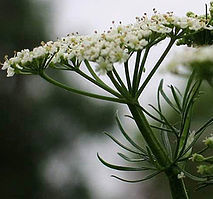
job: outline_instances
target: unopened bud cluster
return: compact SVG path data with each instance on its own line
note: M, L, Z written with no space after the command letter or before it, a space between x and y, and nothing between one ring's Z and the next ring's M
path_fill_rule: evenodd
M188 158L194 162L201 163L197 168L198 169L197 172L202 175L204 175L213 176L213 156L205 157L201 154L195 153L194 153L191 158ZM213 136L211 135L212 136L208 137L205 139L203 141L206 147L203 151L202 149L203 153L205 150L213 148Z
M209 136L211 137L208 137L204 140L203 141L206 146L210 148L213 148L213 135Z

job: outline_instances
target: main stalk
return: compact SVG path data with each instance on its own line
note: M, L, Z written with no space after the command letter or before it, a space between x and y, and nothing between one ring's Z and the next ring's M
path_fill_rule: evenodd
M177 168L176 167L172 165L171 161L168 156L166 152L154 134L142 110L137 106L133 104L128 104L129 109L136 123L146 142L150 148L160 166L165 169L165 173L167 176L169 181L171 193L173 199L188 199L187 193L186 193L184 184L182 180L177 178L179 172Z

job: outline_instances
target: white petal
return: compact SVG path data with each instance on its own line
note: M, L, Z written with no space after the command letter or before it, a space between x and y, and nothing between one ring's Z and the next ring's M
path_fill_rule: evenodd
M7 77L12 77L15 73L13 68L11 67L10 66L7 70Z

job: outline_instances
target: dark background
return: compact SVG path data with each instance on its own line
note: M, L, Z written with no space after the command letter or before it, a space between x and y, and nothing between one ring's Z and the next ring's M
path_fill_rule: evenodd
M45 198L58 199L78 198L87 199L91 198L87 185L83 176L79 170L72 171L75 179L70 179L70 182L56 190L53 186L46 184L41 176L41 169L42 163L52 155L65 146L69 145L71 151L77 137L90 133L98 137L98 133L112 124L114 109L111 105L103 106L96 105L86 98L71 94L46 83L38 77L30 76L15 76L12 78L6 78L6 72L1 70L0 75L0 198L5 199L19 198L22 199L41 199ZM52 12L47 4L36 4L29 0L0 0L0 22L1 26L0 37L0 51L1 63L6 53L10 58L14 52L26 48L32 49L34 47L40 45L41 41L49 41L51 36L45 26L47 18L41 16L48 16L48 12ZM55 74L56 77L63 80L63 74ZM71 85L76 85L73 81Z
M90 199L92 194L84 175L78 167L71 171L73 176L67 184L56 189L50 184L46 183L42 177L42 163L67 145L70 145L70 155L75 148L75 141L81 136L97 136L100 138L106 139L101 132L110 128L114 122L114 115L116 107L109 104L102 106L93 103L85 97L80 97L49 85L38 77L30 76L15 76L12 78L6 78L6 73L1 71L0 74L0 198L5 199L10 199L14 198L27 199ZM0 57L2 63L4 55L12 56L14 50L18 51L25 48L31 49L36 46L40 45L40 41L48 41L51 37L47 28L48 13L52 11L47 4L32 3L30 0L0 0ZM212 101L213 97L213 92L206 84L203 88L206 93L198 104L194 119L193 128L196 128L208 118L212 115L213 111ZM134 196L135 199L139 199L141 194L148 198L165 198L169 197L167 184L164 178L157 177L157 181L152 181L148 187L146 193L139 191L144 184L135 185L138 190ZM198 192L190 191L193 195L193 199L199 198L212 199L212 192L210 187L209 190L205 189ZM65 81L63 74L53 74L58 78ZM190 184L190 190L194 190L195 185L188 181L186 182ZM75 158L71 156L71 161L75 162ZM71 85L75 85L74 81Z

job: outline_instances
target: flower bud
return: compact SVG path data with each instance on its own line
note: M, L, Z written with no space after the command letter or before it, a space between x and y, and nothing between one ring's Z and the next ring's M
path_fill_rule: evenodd
M201 165L197 167L198 170L196 171L202 175L212 175L213 173L213 165Z
M195 17L195 14L192 12L190 11L186 13L187 18L188 17L192 17L191 18Z
M205 145L211 148L213 148L213 135L210 137L208 137L204 140L203 141Z
M211 17L213 17L213 1L211 1L210 4L210 9L209 9Z
M204 156L196 153L195 154L194 153L190 159L194 162L194 161L199 162L201 162L205 160Z

